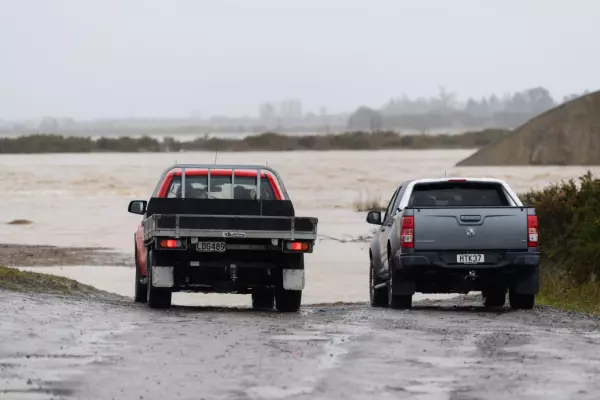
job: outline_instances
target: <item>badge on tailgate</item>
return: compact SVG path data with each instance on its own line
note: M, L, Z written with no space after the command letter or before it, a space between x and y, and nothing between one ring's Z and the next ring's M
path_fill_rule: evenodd
M244 232L223 232L222 235L224 237L231 237L233 238L238 237L236 238L246 237L246 233Z

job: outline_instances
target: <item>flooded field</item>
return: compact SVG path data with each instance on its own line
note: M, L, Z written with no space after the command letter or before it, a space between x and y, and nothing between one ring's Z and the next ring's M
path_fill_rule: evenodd
M299 215L318 217L320 238L313 254L306 257L307 284L304 303L367 300L368 240L351 240L370 235L371 227L364 221L365 213L354 211L358 198L375 197L386 203L396 186L405 179L441 176L489 176L505 179L517 192L535 189L562 179L575 178L587 171L585 167L454 167L455 163L473 152L469 150L432 150L428 151L368 151L220 153L216 162L267 164L280 172ZM0 156L0 243L16 243L64 246L106 247L131 254L133 250L133 234L141 217L126 212L129 200L148 198L161 171L173 163L214 163L215 154L207 152L189 153L83 154L6 155ZM36 268L77 279L83 282L125 295L133 295L133 269L121 267L75 267L58 266ZM249 296L181 294L174 298L176 303L249 304ZM18 218L32 223L7 224ZM592 168L592 172L599 173L600 168Z

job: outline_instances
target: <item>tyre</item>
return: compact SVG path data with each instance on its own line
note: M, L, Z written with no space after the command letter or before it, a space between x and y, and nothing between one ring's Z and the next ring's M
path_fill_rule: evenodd
M374 286L383 283L376 275L375 270L372 259L371 258L370 266L369 279L370 301L372 307L386 307L388 304L388 291L387 287L381 287L377 289Z
M277 286L275 290L275 306L278 312L296 312L300 310L302 295L302 290L287 290L283 288L283 273L278 280ZM288 268L297 269L304 269L304 254L292 254L288 256L287 265Z
M149 307L152 308L162 309L170 307L172 298L172 293L170 289L164 288L156 288L152 286L152 267L154 264L153 253L151 249L148 249L147 264L148 275L147 294L147 302Z
M412 308L412 295L399 295L393 293L393 276L392 260L388 259L389 276L388 283L388 306L393 309L408 309Z
M506 301L506 289L491 288L482 292L483 298L483 303L485 307L503 307Z
M275 301L276 307L279 312L295 312L299 311L301 305L302 291L300 290L286 290L281 288L276 291L275 296Z
M518 294L513 291L509 291L509 299L510 307L515 310L520 309L532 309L534 305L535 301L535 294Z
M144 278L141 273L141 270L139 264L137 248L134 243L134 248L135 270L136 268L135 277L135 283L134 302L139 303L147 303L147 284L141 283Z
M252 292L252 305L253 309L273 309L275 301L274 297L274 293L272 289L260 289Z

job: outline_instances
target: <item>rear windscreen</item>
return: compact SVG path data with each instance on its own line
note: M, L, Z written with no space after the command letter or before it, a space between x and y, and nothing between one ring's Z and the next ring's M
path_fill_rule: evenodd
M205 175L186 175L186 189L185 198L238 199L257 199L257 192L256 177L248 176L236 176L232 187L232 179L230 175L222 176L211 176L210 185L210 192L208 189L208 177ZM181 176L174 176L169 187L166 198L182 198ZM262 176L260 187L262 200L275 200L276 198L272 187L268 179Z
M475 207L482 206L511 206L510 202L502 186L496 183L476 182L439 182L435 183L424 183L415 185L409 201L409 206L418 207L471 206Z

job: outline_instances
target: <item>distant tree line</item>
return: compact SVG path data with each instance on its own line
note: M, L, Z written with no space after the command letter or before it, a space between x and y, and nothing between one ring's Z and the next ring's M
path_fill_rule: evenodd
M451 135L400 135L394 132L349 132L338 134L298 136L273 133L266 133L246 137L242 139L231 139L203 137L190 141L180 141L170 138L159 140L148 137L135 138L127 137L93 139L89 137L79 137L42 134L0 139L0 154L21 153L78 153L101 152L170 152L193 151L248 151L341 150L413 149L430 149L434 148L445 149L469 149L478 148L499 140L510 131L491 129L482 131Z
M547 89L540 87L535 87L511 94L507 94L500 97L494 94L480 99L469 98L466 102L457 102L456 93L447 91L441 87L437 97L411 99L406 96L390 99L380 110L362 106L349 116L347 128L351 130L397 130L402 129L424 131L454 127L459 129L470 128L493 127L512 129L526 122L532 118L559 105ZM574 94L563 97L562 102L569 101L590 92L586 90L582 95Z

